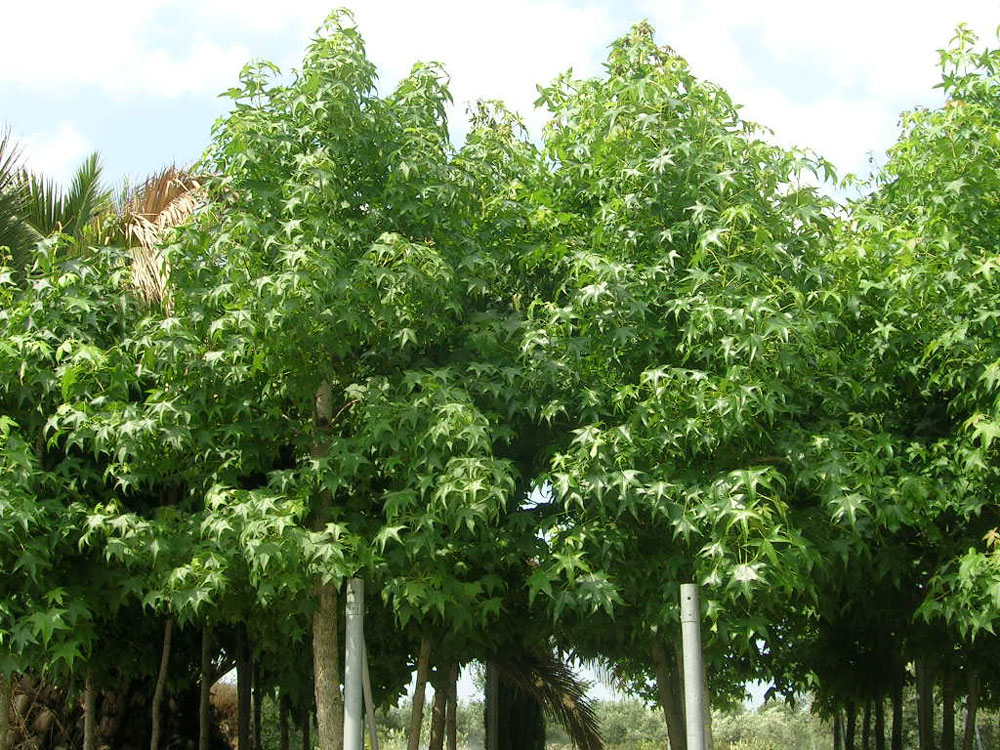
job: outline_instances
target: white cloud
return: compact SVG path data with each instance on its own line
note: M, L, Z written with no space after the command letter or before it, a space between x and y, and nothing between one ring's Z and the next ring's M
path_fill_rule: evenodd
M57 95L68 88L93 87L115 96L171 97L186 93L215 93L231 84L249 53L241 44L215 42L203 33L190 33L177 49L165 50L152 41L165 14L176 25L186 26L189 19L181 16L164 0L144 0L138 3L127 0L45 0L32 3L16 3L4 9L4 47L0 55L0 84Z
M72 123L64 122L52 131L29 133L17 139L21 149L21 162L30 170L55 180L60 185L67 186L77 167L94 149L87 139Z

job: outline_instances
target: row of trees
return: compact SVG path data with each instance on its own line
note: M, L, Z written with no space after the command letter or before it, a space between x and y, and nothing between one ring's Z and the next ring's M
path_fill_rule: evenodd
M604 75L584 80L567 73L539 92L552 116L538 144L498 102L477 104L464 145L448 140L446 74L424 63L383 96L349 14L328 18L298 71L284 77L269 63L247 66L198 170L203 186L179 182L192 214L157 244L166 224L139 210L148 232L111 234L106 223L56 218L57 236L30 242L24 177L0 183L0 226L12 251L0 280L0 562L0 748L12 680L20 691L38 675L81 698L86 749L101 741L161 744L166 733L201 724L200 747L209 747L208 685L233 664L240 670L240 747L249 747L253 710L265 693L279 696L283 721L315 722L320 748L339 747L341 726L339 603L342 580L358 574L368 580L367 641L377 699L392 703L418 668L413 727L421 726L424 680L436 685L437 748L445 742L457 664L488 661L497 747L541 747L544 703L584 749L601 745L596 721L561 657L602 660L621 683L662 705L672 749L685 748L677 644L678 582L702 583L709 690L719 704L738 699L747 680L764 679L786 696L810 690L850 750L857 711L874 716L874 746L885 746L885 701L891 704L891 747L902 748L901 689L914 680L921 697L921 748L933 746L934 685L944 700L944 750L955 747L955 700L966 697L968 748L978 702L996 700L995 676L980 666L995 655L1000 583L996 546L1000 387L997 143L1000 51L979 51L965 29L941 58L946 106L905 115L900 139L864 198L839 207L816 186L834 180L832 166L808 153L781 149L641 24L612 45ZM178 709L161 719L166 695Z

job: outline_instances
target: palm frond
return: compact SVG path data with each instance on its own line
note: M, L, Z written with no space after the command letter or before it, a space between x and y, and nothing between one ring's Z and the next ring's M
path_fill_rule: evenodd
M8 247L13 267L21 272L25 271L28 263L29 247L34 238L25 222L26 201L20 186L20 152L13 140L9 129L4 129L0 134L0 247ZM0 252L0 264L5 261Z
M568 664L550 652L546 653L523 653L514 657L508 654L495 658L492 663L504 680L514 685L521 691L533 697L551 717L560 723L580 750L603 750L604 745L600 729L600 724L592 704L586 696L586 685L581 682Z

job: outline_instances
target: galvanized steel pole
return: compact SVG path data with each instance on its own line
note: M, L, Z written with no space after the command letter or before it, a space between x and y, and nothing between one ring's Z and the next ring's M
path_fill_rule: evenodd
M364 744L363 736L364 728L363 685L364 634L363 626L364 608L364 587L362 578L353 578L348 581L346 603L344 690L344 750L363 750Z
M688 750L700 750L705 747L703 678L698 589L697 584L682 584L680 588L680 614L682 633L685 710L686 737Z

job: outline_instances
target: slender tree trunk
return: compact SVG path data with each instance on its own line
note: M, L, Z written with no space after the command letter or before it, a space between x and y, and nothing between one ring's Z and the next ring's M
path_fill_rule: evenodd
M903 695L904 679L901 674L892 687L891 701L892 707L892 722L890 750L903 750Z
M660 641L655 640L652 647L652 653L660 701L666 723L670 750L686 750L686 739L682 706L681 686L677 670L668 657L665 649Z
M871 731L872 709L872 702L869 700L864 703L862 729L862 750L871 750Z
M165 623L160 666L151 709L151 720L152 726L151 733L150 750L159 750L161 737L161 707L165 691L169 662L172 638L173 618L168 618Z
M289 700L287 695L282 691L279 703L279 750L289 750Z
M97 750L96 699L92 676L92 669L88 666L85 677L84 696L84 727L83 750Z
M834 713L832 722L833 726L833 750L843 750L842 727L841 710L838 708Z
M968 670L968 678L965 721L963 735L962 750L973 750L976 730L976 720L978 709L981 686L977 671L970 666Z
M933 694L933 681L931 672L925 661L921 660L916 663L916 677L918 696L918 722L919 750L934 750L934 717Z
M434 694L428 750L444 750L444 736L445 718L448 692L446 681L442 679L435 687Z
M237 657L237 750L251 750L252 686L251 661L250 648L245 629L242 625L238 636Z
M311 730L311 712L307 710L304 715L301 726L301 750L311 750L312 746L310 734Z
M343 750L343 719L344 705L340 687L341 679L338 628L338 590L333 584L320 581L316 585L317 607L313 615L313 651L314 685L317 725L317 743L319 750ZM332 391L329 382L323 382L317 389L314 398L314 421L318 436L312 447L312 456L318 459L327 455L327 444L318 437L329 433L333 416ZM331 499L329 491L321 487L317 487L314 529L321 530L329 522Z
M209 750L210 738L211 705L210 700L212 665L212 630L210 626L204 626L202 632L200 662L199 720L199 750Z
M488 662L486 668L486 681L484 699L485 750L499 750L499 677L496 669L492 662Z
M429 636L424 635L421 640L420 652L418 658L416 684L412 702L410 728L407 746L407 750L419 750L420 733L422 722L426 688L430 665L431 643Z
M955 750L955 690L953 665L949 663L945 667L942 674L942 697L943 701L941 750Z
M12 732L11 727L12 679L10 675L0 672L0 750L10 750L12 740L11 736Z
M874 746L875 750L885 750L886 741L885 732L885 700L883 695L875 700L874 711Z
M260 666L258 661L254 659L251 663L252 685L253 721L253 743L254 750L262 750L262 702L260 680Z
M857 707L855 702L849 701L846 707L845 742L845 750L856 750L855 743L855 735Z
M317 730L317 743L319 750L341 750L343 742L343 697L340 690L340 668L338 626L338 608L339 594L333 584L319 584L317 588L318 606L313 615L313 652Z
M448 696L445 725L446 725L446 744L447 750L457 750L457 695L458 665L455 661L449 665L448 676Z

